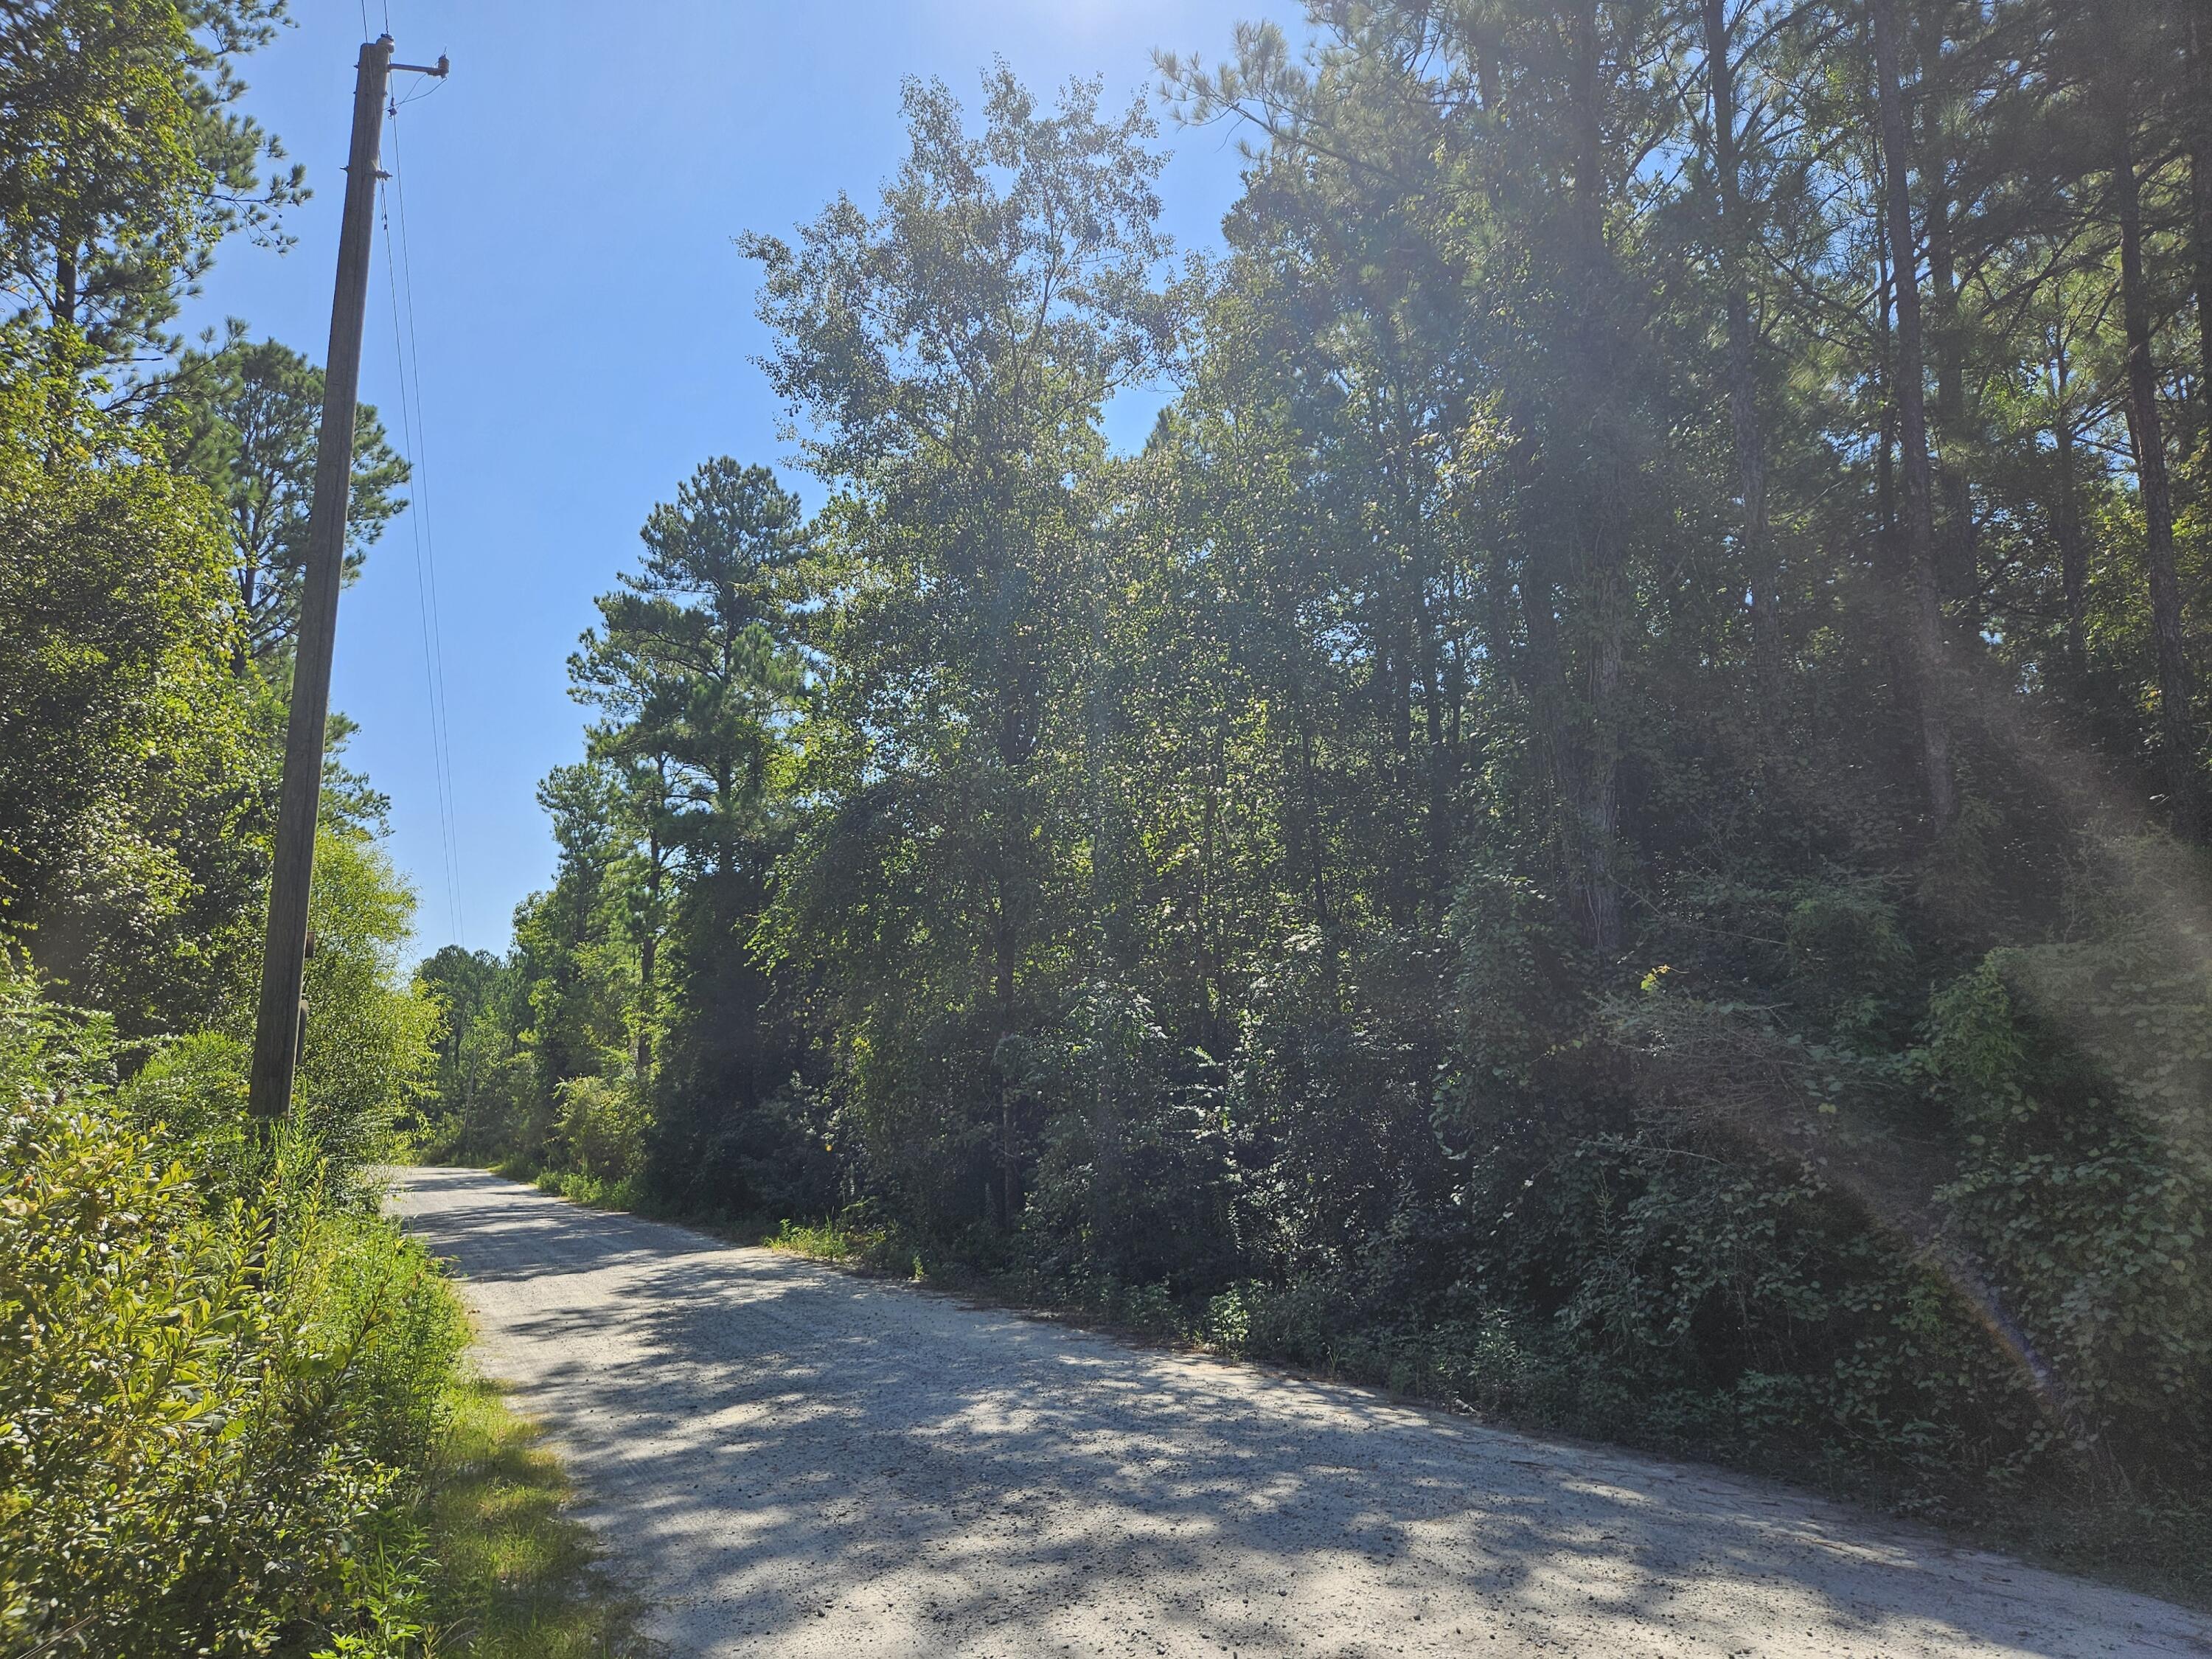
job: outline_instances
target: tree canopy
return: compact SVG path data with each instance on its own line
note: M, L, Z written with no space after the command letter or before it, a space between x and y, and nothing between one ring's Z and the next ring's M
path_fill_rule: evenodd
M554 888L524 906L488 1044L539 1066L536 1099L507 1108L538 1159L639 1182L693 1207L782 1215L858 1202L854 1224L1091 1305L1180 1308L1182 1331L1651 1441L1859 1468L1962 1513L2011 1480L2160 1482L2212 1459L2212 1310L2200 1294L2212 1170L2187 1108L2206 1088L2203 627L2209 379L2206 42L2179 4L2106 21L2055 3L1486 2L1316 7L1310 52L1253 25L1225 64L1158 62L1177 118L1240 131L1249 161L1220 258L1176 263L1158 223L1157 133L1078 82L1048 107L997 66L972 117L941 84L908 88L908 155L872 203L841 196L791 239L754 234L768 377L825 499L809 521L763 469L714 461L647 522L644 563L607 597L571 672L598 714L586 760L548 783L563 852ZM629 1161L561 1101L570 1077L636 1101ZM1145 386L1164 404L1140 453L1108 447L1103 403Z

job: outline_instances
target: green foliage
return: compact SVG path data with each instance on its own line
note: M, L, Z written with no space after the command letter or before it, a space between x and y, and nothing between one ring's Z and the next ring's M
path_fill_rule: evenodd
M417 1149L433 1157L484 1159L522 1146L531 1112L533 1075L529 1056L518 1051L508 1036L509 1022L501 1017L502 1001L516 995L501 961L490 954L448 945L416 966L416 984L436 1006L435 1067L423 1109L428 1120L416 1125Z
M206 483L222 507L231 550L231 605L238 635L233 667L241 674L249 660L273 678L289 664L304 573L324 390L323 373L300 354L273 340L252 342L234 319L218 349L183 354L173 378L161 389L160 421L186 466ZM357 411L343 571L349 582L359 574L368 546L407 502L392 493L408 478L409 465L390 449L374 409L364 404Z
M581 1076L564 1080L557 1092L561 1111L556 1126L564 1163L581 1175L600 1182L622 1182L642 1171L650 1124L649 1108L635 1090L619 1080L592 1076Z
M28 942L41 970L142 1031L167 1016L185 1024L208 1018L241 983L255 938L250 908L266 825L259 809L272 782L265 702L231 681L223 666L234 643L221 538L202 489L121 448L122 433L94 426L95 450L70 449L44 466L34 458L52 434L42 422L0 434L0 916Z
M40 1008L29 982L10 973L0 1015L0 1063L10 1084L0 1203L0 1630L15 1644L55 1640L78 1652L262 1653L297 1621L326 1615L342 1589L356 1531L434 1439L443 1384L465 1334L457 1307L426 1259L387 1224L332 1201L324 1158L304 1137L289 1135L262 1159L250 1196L205 1191L106 1091L99 1026L76 1031Z
M839 488L808 581L823 604L793 618L831 669L805 724L795 796L814 803L784 864L765 929L776 953L834 1000L839 1072L860 1154L938 1222L990 1210L1009 1229L1021 1209L1019 1164L1039 1133L1036 1113L993 1056L1000 1038L1028 1035L1068 991L1082 889L1083 781L1065 765L1083 707L1054 640L1091 611L1090 533L1107 469L1095 422L1104 398L1157 371L1172 345L1176 311L1152 281L1168 248L1156 228L1158 156L1141 108L1115 121L1101 115L1096 83L1072 83L1048 114L1002 66L986 77L984 123L975 134L941 84L908 87L909 155L872 216L842 198L802 232L799 245L749 238L764 270L762 313L779 335L769 380L809 427L811 464Z
M216 243L240 227L269 228L276 211L305 195L299 168L277 168L264 181L260 166L281 161L283 150L253 122L227 109L243 92L232 61L269 39L283 14L283 0L31 0L0 10L0 272L19 313L87 338L106 360L126 359L175 313L180 289L206 270Z
M305 977L306 1028L296 1088L295 1118L317 1141L348 1166L359 1166L389 1151L397 1121L429 1079L437 1010L420 988L400 978L401 953L410 937L415 897L397 877L382 849L364 836L325 827L319 833L308 919L316 945Z
M1038 1112L1040 1143L1022 1218L1020 1257L1028 1268L1055 1280L1102 1280L1158 1287L1164 1295L1217 1281L1224 1267L1223 1241L1232 1218L1228 1139L1212 1079L1185 1079L1147 1003L1124 986L1097 981L1081 988L1061 1018L1033 1039L1014 1038L1001 1046L998 1065Z
M661 838L710 866L728 863L749 835L778 744L774 723L799 688L778 587L799 548L800 505L763 466L743 467L726 459L708 463L679 489L677 503L657 507L641 534L647 550L640 572L598 601L603 620L569 664L574 694L612 716L594 738L600 754L652 768L653 792L641 805Z
M817 1223L785 1218L763 1240L766 1247L815 1260L882 1267L901 1246L892 1230L883 1223L876 1207L864 1203Z
M246 226L275 239L274 211L303 194L274 143L234 112L236 57L270 37L283 0L29 0L0 6L0 270L13 313L0 324L0 1650L56 1656L338 1652L418 1659L475 1620L486 1652L608 1651L629 1638L614 1601L588 1594L581 1540L551 1513L558 1481L455 1369L466 1325L435 1265L379 1216L367 1161L388 1154L431 1075L439 1004L398 977L414 902L376 842L386 803L339 758L351 723L333 715L326 738L303 1063L289 1122L256 1126L246 1115L246 1042L321 374L274 341L183 356L161 331L224 234ZM401 504L388 492L404 476L365 410L353 505L354 557ZM117 390L99 371L151 363L149 382ZM503 1514L503 1482L538 1500Z
M538 1444L538 1431L507 1409L495 1384L457 1378L447 1390L447 1423L420 1490L409 1503L382 1516L371 1543L356 1559L358 1612L314 1659L412 1659L447 1652L467 1653L476 1659L611 1659L651 1651L636 1630L638 1609L600 1576L589 1534L566 1510L572 1494L556 1462Z
M1954 1102L1965 1149L1945 1197L2063 1382L2069 1406L2082 1428L2130 1467L2154 1466L2179 1485L2212 1470L2212 1285L2205 1269L2212 1225L2212 1158L2191 1103L2203 1099L2212 987L2202 955L2192 948L2179 959L2141 935L1996 952L1935 1000L1929 1063Z
M633 1177L609 1178L579 1170L539 1170L534 1182L539 1191L589 1206L620 1210L653 1209L650 1194Z
M1316 7L1310 54L1255 27L1224 68L1160 63L1184 115L1242 124L1255 145L1218 262L1170 271L1146 118L1106 119L1085 84L1048 110L999 70L972 124L943 87L908 89L909 151L874 199L839 198L789 240L756 235L770 375L828 497L810 525L761 470L713 461L647 522L647 563L610 596L571 672L605 722L545 788L562 863L521 915L483 1052L535 1077L496 1142L572 1194L784 1222L776 1243L1589 1431L1806 1472L1948 1518L2092 1513L2171 1562L2197 1534L2206 1458L2207 887L2201 854L2205 689L2175 666L2204 656L2202 348L2200 86L2171 8L2100 35L2048 0L1900 6L1908 150L1886 155L1863 28L1820 9L1735 0L1722 7ZM557 1115L634 1093L650 1110L645 1164L563 1146ZM1102 404L1170 366L1173 392L1139 454L1109 453ZM1892 257L1887 185L1903 179L1919 258ZM2122 130L2144 211L2117 218ZM2026 67L2019 41L2049 41L2072 68Z

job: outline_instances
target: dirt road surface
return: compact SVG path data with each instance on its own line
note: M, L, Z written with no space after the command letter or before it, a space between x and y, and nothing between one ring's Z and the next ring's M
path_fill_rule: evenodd
M1966 1550L1789 1491L1686 1466L1520 1437L1342 1388L1127 1345L618 1214L592 1212L476 1170L398 1171L392 1201L435 1251L456 1262L479 1325L483 1370L513 1384L568 1463L614 1566L653 1610L653 1632L676 1656L1204 1655L1698 1656L2212 1655L2212 1619Z

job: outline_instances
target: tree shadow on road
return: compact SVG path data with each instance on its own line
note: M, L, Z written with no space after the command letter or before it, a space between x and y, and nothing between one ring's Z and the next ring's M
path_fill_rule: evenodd
M1152 1349L949 1301L629 1218L501 1188L453 1187L413 1225L480 1287L535 1280L530 1307L504 1317L496 1343L592 1497L589 1511L618 1554L640 1563L678 1645L775 1638L777 1651L834 1650L863 1616L908 1647L1045 1652L1110 1633L1165 1650L1457 1651L1492 1633L1577 1653L2212 1651L2207 1626L2160 1603L1965 1551L1788 1490L1693 1468L1504 1433L1352 1389Z

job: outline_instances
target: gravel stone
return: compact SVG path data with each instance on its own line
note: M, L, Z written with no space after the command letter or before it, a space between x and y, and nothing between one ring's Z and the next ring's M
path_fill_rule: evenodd
M486 1374L511 1382L568 1465L612 1565L652 1609L650 1630L676 1656L1589 1656L1592 1659L1796 1659L1801 1656L2212 1655L2212 1621L2150 1598L2043 1571L1772 1485L1601 1449L1548 1443L1399 1403L1373 1392L1129 1344L623 1215L591 1211L477 1170L396 1170L392 1206L464 1276Z

